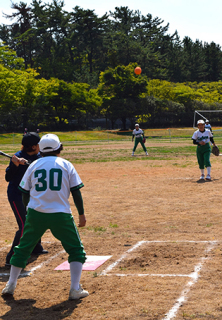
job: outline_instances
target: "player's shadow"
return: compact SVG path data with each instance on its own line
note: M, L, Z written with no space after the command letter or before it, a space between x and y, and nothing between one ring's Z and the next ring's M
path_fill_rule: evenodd
M199 179L195 182L200 184L205 183L210 183L214 181L214 182L219 180L221 179L213 179L209 180L205 179Z
M5 302L11 309L0 318L6 320L18 319L41 320L45 320L49 319L58 320L64 319L71 315L75 309L81 302L81 300L67 300L60 303L54 305L48 308L41 309L34 306L37 300L31 299L25 299L15 300L13 296L6 296L2 298L6 301Z
M205 179L198 179L196 182L200 184L206 183Z

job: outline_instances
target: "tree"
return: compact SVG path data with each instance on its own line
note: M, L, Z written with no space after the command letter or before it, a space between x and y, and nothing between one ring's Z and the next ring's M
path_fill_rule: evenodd
M209 43L211 44L205 43L204 46L204 50L203 48L205 58L205 62L207 67L207 80L210 81L217 81L222 79L222 54L220 46L215 44L214 42Z
M94 71L98 75L100 70L104 69L105 54L104 49L104 37L105 33L108 29L108 15L106 14L99 18L94 12L94 10L86 10L79 8L81 7L76 6L73 12L70 13L70 22L72 26L72 33L71 37L72 47L74 53L76 64L76 81L79 81L79 77L81 82L86 78L88 74L92 74Z
M18 58L15 51L11 50L8 46L5 46L0 44L0 63L5 67L11 69L20 69L20 70L24 69L24 61L22 58Z
M100 74L100 83L98 87L98 92L103 99L103 113L114 123L115 119L121 118L123 125L123 129L126 130L126 119L129 118L135 117L135 115L140 114L140 107L139 98L141 94L146 92L147 81L145 76L136 76L134 73L134 69L137 64L130 64L127 66L119 66L113 69L110 68Z
M32 15L31 11L31 7L28 7L27 4L22 1L18 4L12 2L11 8L17 11L10 15L4 14L5 17L9 19L16 19L17 21L13 23L11 27L9 28L4 27L0 30L3 35L3 39L7 39L7 44L16 51L18 56L23 58L25 63L25 68L31 67L33 66L32 51L33 50L32 45L32 38L30 37L27 38L26 32L27 33L31 27L31 19ZM5 38L4 36L5 33ZM7 36L8 33L8 38Z

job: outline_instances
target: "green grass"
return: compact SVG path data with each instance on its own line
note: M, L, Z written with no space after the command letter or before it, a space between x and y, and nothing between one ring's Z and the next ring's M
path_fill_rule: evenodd
M115 133L97 131L71 132L55 132L59 137L64 146L62 156L73 163L80 164L90 162L94 163L99 162L128 161L134 162L137 161L143 161L148 162L150 166L154 165L162 167L161 163L152 164L152 160L174 160L174 166L179 166L183 165L185 167L192 165L191 157L195 156L196 148L192 143L191 137L194 131L192 128L170 129L175 136L173 139L158 137L157 136L159 132L169 131L165 129L147 129L145 133L154 134L156 137L148 139L146 144L149 153L149 157L146 157L140 145L139 144L134 157L131 157L131 155L133 144L131 140L131 136L120 136ZM12 155L21 148L22 134L14 133L10 133L8 134L0 134L0 150ZM222 151L222 130L214 133L216 143ZM2 156L0 159L0 164L6 165L9 163L9 159ZM183 158L183 164L178 164L176 160ZM188 138L184 138L187 134Z

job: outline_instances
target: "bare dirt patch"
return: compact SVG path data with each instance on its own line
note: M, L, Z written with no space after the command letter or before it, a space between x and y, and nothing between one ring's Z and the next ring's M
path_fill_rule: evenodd
M221 232L222 221L221 216L221 187L222 183L221 160L217 158L212 159L212 182L199 183L199 171L197 167L195 155L191 155L187 166L183 167L184 159L170 160L129 161L75 164L76 168L85 185L82 192L87 220L87 226L79 230L87 255L112 255L112 258L94 272L83 271L81 283L90 293L89 297L76 302L67 300L69 291L70 277L67 271L62 272L54 271L54 268L67 259L67 253L62 253L47 263L47 260L63 250L61 244L55 240L48 230L43 237L43 246L50 251L48 255L32 258L26 269L27 270L46 261L41 268L34 271L31 276L20 278L13 299L0 299L0 319L8 320L27 319L49 320L70 319L119 319L140 319L161 320L172 308L189 280L187 277L154 277L148 276L140 277L136 274L164 274L190 274L202 257L206 257L197 282L191 288L186 300L178 310L175 319L222 319L221 287L222 275L221 261L222 257ZM7 200L6 192L7 184L4 180L4 171L7 165L0 165L1 188L0 193L2 206L0 214L1 223L0 256L0 291L9 277L3 274L10 272L4 267L5 257L16 230L16 222ZM139 241L158 241L164 242L146 244L126 256L112 271L110 276L101 276L100 273L120 258ZM197 241L217 241L211 252L206 254L207 243L198 243ZM125 277L113 275L118 272L123 274L131 273L136 275ZM76 210L72 203L74 219L78 221ZM192 243L185 241L196 241Z

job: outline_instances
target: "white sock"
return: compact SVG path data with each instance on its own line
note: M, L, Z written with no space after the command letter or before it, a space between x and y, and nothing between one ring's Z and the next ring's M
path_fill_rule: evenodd
M211 173L211 167L207 167L207 174L210 175Z
M80 290L79 289L79 284L81 276L82 270L82 263L75 261L74 261L70 263L70 269L71 281L71 285L70 289Z
M201 173L201 175L204 175L204 169L200 169Z
M21 272L22 268L14 267L16 266L11 265L10 274L9 281L7 282L11 283L15 283L16 285L17 281L17 280Z

